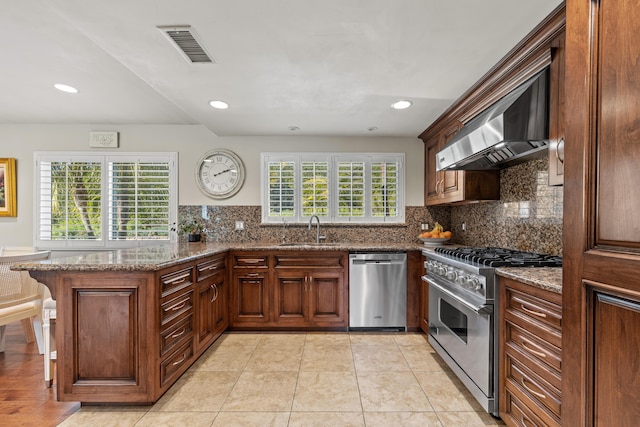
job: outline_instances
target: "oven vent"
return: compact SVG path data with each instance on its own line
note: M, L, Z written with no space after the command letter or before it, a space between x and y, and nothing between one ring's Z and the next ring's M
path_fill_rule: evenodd
M184 26L159 26L157 27L173 44L188 62L193 63L215 63L204 49L203 44L197 35L195 31L191 26L186 25Z

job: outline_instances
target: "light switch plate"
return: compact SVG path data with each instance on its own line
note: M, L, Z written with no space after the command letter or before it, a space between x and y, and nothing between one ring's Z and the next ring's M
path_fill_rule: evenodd
M245 226L244 221L235 221L235 230L244 230Z

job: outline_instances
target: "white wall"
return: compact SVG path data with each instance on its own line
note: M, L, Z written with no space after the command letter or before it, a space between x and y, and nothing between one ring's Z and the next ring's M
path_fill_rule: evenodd
M33 151L40 151L177 151L179 155L179 205L260 205L260 152L406 152L406 206L423 206L423 142L416 138L363 137L306 137L300 136L278 137L218 137L202 126L178 125L129 125L125 126L57 125L0 125L0 158L17 158L18 217L0 217L0 246L29 246L33 244ZM200 192L195 182L194 172L197 161L206 152L216 148L227 148L237 153L243 160L247 173L245 184L238 194L225 201L214 201ZM90 131L119 131L120 145L118 149L101 149L89 148L89 135Z

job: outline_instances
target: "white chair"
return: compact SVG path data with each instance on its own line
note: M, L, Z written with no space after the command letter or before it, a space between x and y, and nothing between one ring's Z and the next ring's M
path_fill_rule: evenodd
M46 298L43 303L43 322L44 356L44 371L45 383L47 387L51 387L53 383L54 364L57 358L57 354L55 347L55 331L51 330L52 319L55 327L56 311L56 301L51 298ZM52 341L51 337L54 338Z
M10 271L10 266L15 263L36 261L48 259L50 255L50 251L35 251L31 248L3 248L0 252L0 352L4 352L5 344L5 328L7 324L21 320L27 343L36 340L40 354L44 354L44 348L42 322L42 307L43 301L51 296L47 287L30 277L27 271Z

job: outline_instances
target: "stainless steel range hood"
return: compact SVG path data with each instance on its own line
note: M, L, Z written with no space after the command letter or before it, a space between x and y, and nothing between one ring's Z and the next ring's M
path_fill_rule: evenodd
M548 69L545 69L495 103L466 124L462 130L436 155L436 170L476 170L499 169L544 155L548 146Z

